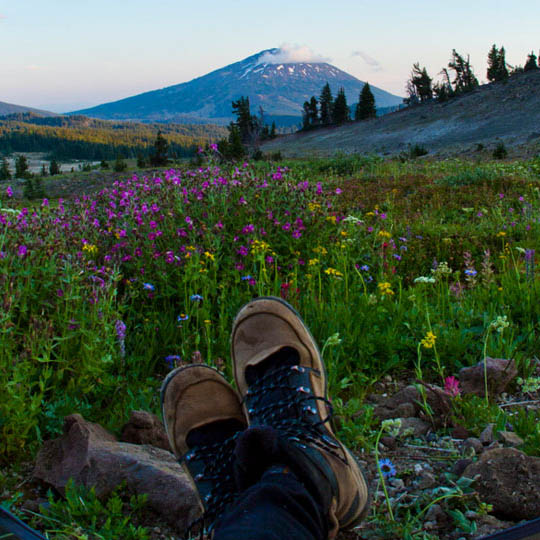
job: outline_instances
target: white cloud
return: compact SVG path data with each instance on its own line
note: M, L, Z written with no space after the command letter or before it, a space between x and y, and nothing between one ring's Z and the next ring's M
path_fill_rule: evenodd
M364 52L359 50L351 52L351 56L356 57L360 57L374 72L382 71L383 68L379 62Z
M330 62L331 59L318 54L308 47L295 44L284 43L274 52L267 52L260 57L258 61L259 64L270 64L293 63L319 63Z

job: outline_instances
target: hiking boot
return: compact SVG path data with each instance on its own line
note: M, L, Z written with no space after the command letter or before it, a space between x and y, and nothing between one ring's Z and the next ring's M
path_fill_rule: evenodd
M261 297L250 302L241 309L233 324L231 346L234 375L250 426L243 438L247 438L251 430L261 430L260 434L254 433L255 445L273 449L271 461L288 465L309 491L320 503L329 520L329 538L335 538L339 529L353 529L367 514L369 496L367 483L353 455L336 437L330 423L332 409L327 397L327 381L325 369L319 350L310 332L296 311L287 303L279 298Z
M202 516L189 525L188 532L200 525L210 531L223 512L238 495L233 476L234 449L238 436L248 425L237 393L217 370L205 365L196 364L175 369L165 378L161 390L161 398L163 419L171 448L190 479L197 495Z

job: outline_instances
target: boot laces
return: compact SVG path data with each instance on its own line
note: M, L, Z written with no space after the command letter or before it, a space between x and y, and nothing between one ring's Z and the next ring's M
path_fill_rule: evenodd
M233 475L234 447L240 431L233 436L217 443L195 446L179 459L179 464L185 463L188 469L193 466L197 467L197 473L192 477L198 488L201 482L210 482L210 489L200 494L204 510L203 515L191 522L185 532L183 538L188 540L194 530L199 530L199 539L203 539L205 534L209 534L215 523L229 505L237 496Z
M347 462L342 448L328 431L325 425L330 421L333 415L333 408L331 403L327 398L314 395L310 381L310 373L320 376L320 371L311 367L296 365L288 365L272 369L251 384L243 401L246 405L252 424L266 425L272 427L283 434L287 439L301 448L308 445L330 453L341 460ZM327 415L324 419L320 417L317 402L322 402L326 405Z

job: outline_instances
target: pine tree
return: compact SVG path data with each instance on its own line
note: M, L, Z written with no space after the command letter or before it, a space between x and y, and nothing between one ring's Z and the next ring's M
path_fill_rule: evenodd
M7 180L11 179L11 175L8 162L6 158L3 158L2 163L0 167L0 181L3 180Z
M246 150L243 144L242 139L241 131L239 126L233 123L231 123L229 127L228 152L228 157L235 159L240 159L246 155Z
M539 69L539 67L537 63L537 58L533 51L530 51L532 52L528 55L527 60L525 64L524 69L525 72L534 70Z
M274 120L272 123L271 129L269 134L269 138L272 139L276 138L276 125Z
M316 126L319 122L318 110L317 105L318 104L317 99L313 96L312 96L309 103L309 122L311 127L312 127Z
M328 125L332 123L333 98L331 90L328 81L324 87L323 87L319 101L320 105L320 123L323 125Z
M249 97L245 97L241 96L237 101L233 101L232 104L233 113L236 117L235 125L238 127L241 139L243 144L252 144L256 136L255 129L256 125L255 118L251 115Z
M355 115L355 120L363 120L371 118L376 117L376 112L375 99L371 90L368 82L366 82L360 93L359 100L356 108Z
M491 82L495 82L507 80L509 76L508 70L506 65L505 52L504 46L499 50L494 43L488 54L488 58L487 79Z
M305 101L303 105L302 122L302 130L306 130L310 128L310 114L309 105L310 105L308 101Z
M16 168L15 173L15 178L24 178L29 176L29 171L28 162L25 156L21 154L16 158L15 167Z
M470 63L470 58L468 54L467 60L454 49L452 50L452 58L448 65L449 68L454 70L455 74L455 78L452 83L454 87L453 90L455 94L458 94L470 91L479 86L479 84L477 79L473 72L473 69Z
M348 121L349 119L349 109L347 103L345 92L343 86L339 90L334 103L332 114L333 123L340 125Z
M47 169L45 165L46 164L42 164L41 172L41 176L44 177L46 177L48 174Z
M52 176L59 174L60 174L60 167L56 159L54 159L50 162L49 169L49 174Z
M168 154L169 144L163 136L161 130L159 130L156 139L154 143L154 150L150 157L149 161L152 166L165 166L168 162Z
M408 103L414 103L419 101L423 102L431 99L433 95L432 82L432 78L429 76L425 67L421 68L419 62L413 64L411 76L407 84L407 89L409 96Z

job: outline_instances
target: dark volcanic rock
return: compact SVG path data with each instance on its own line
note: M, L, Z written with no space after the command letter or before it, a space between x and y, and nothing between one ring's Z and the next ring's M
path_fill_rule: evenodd
M517 375L517 369L514 360L487 357L486 360L486 370L489 395L497 395L504 391L508 385ZM485 385L484 360L470 367L465 367L460 370L459 376L462 394L472 394L480 396L485 396Z
M417 416L421 416L427 420L431 418L425 414L421 405L423 402L422 397L418 389L413 385L409 385L387 399L374 409L374 414L382 420L401 417L400 418ZM432 385L425 385L426 400L433 412L433 422L437 425L441 425L445 423L450 410L450 397L442 388Z
M199 512L197 500L189 480L172 454L162 449L151 446L141 446L128 443L117 442L114 436L98 425L85 421L78 413L65 418L64 435L54 440L46 442L38 454L33 476L51 485L62 493L69 479L73 478L75 483L94 488L98 497L106 496L123 481L130 492L148 495L148 505L179 531L183 531Z
M538 497L540 482L540 458L528 456L519 450L511 448L499 448L491 450L486 450L477 462L471 464L464 470L463 475L470 478L479 475L475 486L480 495L482 501L493 505L493 514L499 518L514 521L535 519L540 515L540 497Z
M163 424L156 415L150 413L145 411L132 411L129 421L123 426L120 439L121 441L136 444L147 444L170 451L170 448L167 435Z

